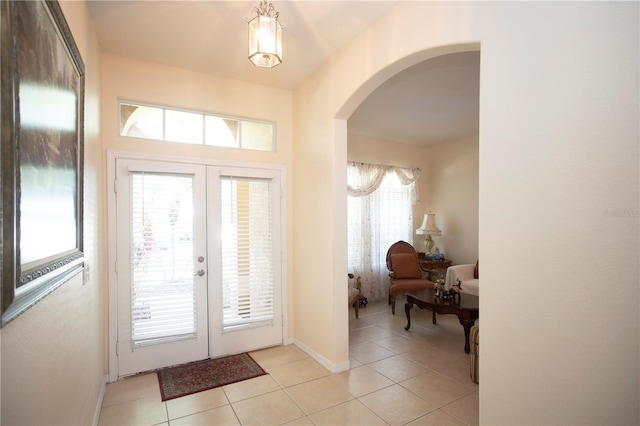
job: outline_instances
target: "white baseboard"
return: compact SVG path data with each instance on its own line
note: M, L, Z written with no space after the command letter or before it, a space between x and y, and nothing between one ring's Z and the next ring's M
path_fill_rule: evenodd
M93 423L91 423L95 426L99 425L98 424L101 412L102 405L106 394L106 388L108 380L108 375L105 375L102 384L100 393L95 411L94 416Z
M311 348L298 340L294 340L293 343L315 360L332 373L339 373L350 369L350 361L348 360L344 362L339 363L335 363L331 362Z

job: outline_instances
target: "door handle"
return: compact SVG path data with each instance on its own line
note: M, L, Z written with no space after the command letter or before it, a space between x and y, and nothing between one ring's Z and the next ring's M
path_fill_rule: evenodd
M202 269L198 271L194 276L198 276L201 277L205 275L205 271Z

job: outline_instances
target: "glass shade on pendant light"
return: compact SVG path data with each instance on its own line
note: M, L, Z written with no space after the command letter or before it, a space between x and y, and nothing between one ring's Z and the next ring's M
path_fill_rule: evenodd
M259 67L272 68L282 63L282 26L278 20L278 14L271 3L267 4L264 0L255 10L258 15L248 22L249 48L249 58L252 63Z

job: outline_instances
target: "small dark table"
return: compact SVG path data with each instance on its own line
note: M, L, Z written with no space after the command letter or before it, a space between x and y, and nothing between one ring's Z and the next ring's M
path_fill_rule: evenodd
M408 292L406 295L407 301L405 305L405 311L407 318L407 324L404 330L409 330L411 324L410 311L415 303L420 309L432 310L433 314L433 324L437 323L436 318L436 314L454 314L458 316L459 320L465 331L465 345L464 349L466 353L470 352L469 336L471 328L479 317L479 300L478 296L462 293L455 299L445 299L440 296L435 296L434 289L428 288L421 290Z
M432 281L434 281L433 276L434 272L441 273L438 271L445 270L452 265L451 260L427 260L423 258L419 260L421 268L422 269L428 272L427 278Z

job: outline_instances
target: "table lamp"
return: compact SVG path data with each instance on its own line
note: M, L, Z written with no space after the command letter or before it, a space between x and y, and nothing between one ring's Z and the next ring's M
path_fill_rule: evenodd
M416 230L416 235L426 235L425 244L426 253L430 255L434 245L434 241L431 236L441 236L441 230L438 229L435 222L435 214L431 213L424 214L423 222L420 228Z

